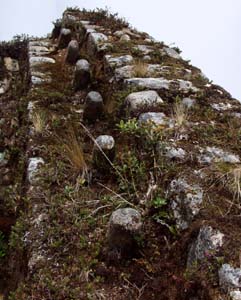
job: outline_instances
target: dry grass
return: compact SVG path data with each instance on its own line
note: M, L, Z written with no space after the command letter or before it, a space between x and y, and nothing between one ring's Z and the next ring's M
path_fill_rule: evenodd
M173 119L175 120L175 124L179 127L181 127L185 125L187 121L188 116L187 109L183 104L182 102L178 101L174 104L173 111Z
M232 170L227 173L227 185L229 189L233 194L235 199L240 200L241 198L241 166L239 166L232 169Z
M148 65L144 62L140 60L136 61L136 62L133 67L133 75L134 77L138 77L143 78L141 77L146 77L148 73Z
M87 172L87 166L85 161L83 149L82 145L78 140L74 130L69 130L67 134L63 140L62 139L64 153L67 159L71 166L75 171L79 173L82 172L82 176L84 176Z
M43 133L43 131L44 131L46 127L47 119L45 112L41 111L37 111L33 113L32 117L32 121L34 128L35 132L39 134Z

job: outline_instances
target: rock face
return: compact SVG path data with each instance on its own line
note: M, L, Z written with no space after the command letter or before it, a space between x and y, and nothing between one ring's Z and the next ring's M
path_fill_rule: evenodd
M87 43L87 50L90 56L97 54L95 53L101 50L101 45L103 45L103 43L108 41L108 39L106 35L102 33L92 32L90 34L89 32Z
M228 291L241 288L241 269L239 268L234 268L230 265L228 264L224 264L219 271L219 283L222 288L226 291Z
M28 179L31 184L34 185L38 183L38 174L39 166L44 164L44 160L40 157L29 158L28 171Z
M163 101L157 93L156 91L141 91L143 92L138 92L132 93L126 97L125 101L129 112L132 113L138 112L138 110L142 110L143 108L147 111L151 109L152 108L156 107L161 103L163 103Z
M199 212L203 199L203 190L197 185L191 185L187 183L185 179L180 178L172 181L170 185L169 196L171 203L171 207L178 227L183 230L188 228L193 219Z
M83 117L84 120L88 122L93 123L102 116L103 112L103 99L100 93L94 91L90 91L92 92L89 92L86 98L85 103Z
M99 170L104 170L102 171L109 170L111 167L109 161L113 161L114 160L115 152L115 142L113 137L108 135L102 135L98 137L97 137L95 141L96 143L94 147L93 158L94 163L95 167Z
M133 57L130 55L126 55L114 57L110 55L106 55L105 58L105 63L107 67L120 67L124 65L129 64L133 62Z
M188 255L187 263L187 267L192 267L193 264L197 262L201 262L211 256L214 256L217 251L222 247L223 243L224 234L217 230L215 230L210 226L205 226L201 227L197 238L191 246Z
M166 125L167 123L167 119L165 114L160 112L146 112L148 113L144 113L140 114L138 121L139 125L148 124L153 124L158 126L159 125Z
M72 40L68 45L66 58L66 62L71 64L75 64L79 56L79 45L77 40Z
M73 83L75 91L77 91L87 87L89 83L91 78L90 71L90 66L88 61L84 59L81 59L77 61L75 69L74 78L74 83Z
M60 32L60 35L58 41L58 48L61 49L66 48L71 40L72 34L71 35L71 30L66 28L62 28Z
M233 154L225 151L219 148L215 147L206 147L206 149L200 149L201 154L198 158L199 162L203 164L209 164L213 162L222 162L234 164L240 162L240 160L239 156Z
M112 213L109 223L108 237L108 241L110 249L115 249L120 251L122 255L130 255L133 251L135 246L135 235L140 234L142 226L142 222L140 213L136 210L131 208L123 208L117 210Z

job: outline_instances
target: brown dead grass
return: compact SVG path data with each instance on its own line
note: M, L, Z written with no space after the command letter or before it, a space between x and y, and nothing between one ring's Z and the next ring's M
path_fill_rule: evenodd
M141 77L146 77L148 73L148 65L144 62L140 60L137 60L135 64L134 63L133 71L133 75L134 77L138 77L143 78Z

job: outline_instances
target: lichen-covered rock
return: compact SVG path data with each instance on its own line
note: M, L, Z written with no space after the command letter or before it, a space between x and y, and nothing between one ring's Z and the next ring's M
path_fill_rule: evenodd
M72 36L71 30L66 28L62 28L60 32L60 35L58 41L58 48L61 49L66 48L71 40Z
M28 179L30 183L30 184L34 185L37 184L38 180L38 176L39 166L44 164L44 160L40 157L33 157L35 158L30 158L29 160L27 174Z
M18 60L14 59L13 59L10 57L5 57L4 60L4 64L6 68L9 72L18 72L19 70L19 65Z
M77 91L85 88L89 85L91 77L90 70L90 65L88 61L84 59L81 59L77 61L75 68L74 77L74 81L73 83L75 91Z
M169 198L171 202L171 207L173 211L173 214L176 220L177 227L183 230L189 227L190 224L194 218L199 212L203 201L203 190L197 185L191 185L187 183L185 179L181 178L177 178L171 182L170 187L168 194Z
M100 45L108 41L108 39L106 35L102 33L94 32L92 32L88 34L87 45L87 50L89 55L92 56L96 54L100 49Z
M10 86L10 79L5 78L4 80L0 81L0 95L5 93L9 90Z
M130 36L127 34L123 34L120 38L120 42L127 42L131 40Z
M127 55L119 56L115 57L110 55L105 55L105 64L107 68L110 67L120 67L127 64L131 64L133 61L133 57L131 55Z
M34 57L30 57L29 63L30 61L30 67L33 68L33 67L48 63L52 64L55 63L55 60L52 58L41 56L38 56Z
M139 125L150 124L154 124L156 126L162 125L166 125L168 121L167 122L167 118L165 114L161 112L148 112L140 114L138 121Z
M107 170L111 167L109 161L113 161L114 160L115 152L115 142L113 137L108 135L102 135L98 137L97 137L95 141L95 143L93 155L93 159L95 167L100 170Z
M188 256L187 263L187 267L192 267L192 265L196 262L200 262L211 256L215 255L216 252L222 247L223 243L224 234L223 234L218 230L213 229L211 226L204 226L202 227L201 227L198 235L196 239L192 244L189 251Z
M68 45L67 50L66 58L66 62L70 64L75 64L79 56L79 45L77 40L71 40Z
M231 291L230 294L231 300L241 300L241 291L237 290L233 290L235 291Z
M93 91L92 91L88 93L86 97L83 115L83 119L88 122L91 123L93 123L102 116L103 112L104 105L103 104L103 99L100 93Z
M125 102L129 112L134 113L141 109L143 110L144 108L147 112L151 108L157 107L159 104L163 103L163 101L156 91L148 90L150 91L146 91L136 92L130 94L126 97Z
M164 150L164 153L163 154L170 159L178 159L182 160L184 159L186 155L186 151L181 148L180 148L173 146L166 146Z
M47 83L51 82L52 79L51 78L49 75L49 74L44 73L36 71L32 71L31 74L31 81L33 85L39 85L47 82Z
M153 47L146 45L138 45L135 47L133 48L136 49L136 50L141 52L145 55L150 54L152 51L153 53Z
M146 64L145 67L145 77L158 77L167 73L166 70L166 66L162 66L159 64ZM135 65L127 65L115 69L115 77L117 80L121 79L125 79L129 78L134 77L135 73Z
M236 289L241 288L241 269L239 268L234 268L229 264L224 264L219 270L218 274L219 276L219 283L222 288L226 291L228 291Z
M122 255L126 255L130 254L134 250L135 244L135 236L140 234L142 227L142 222L140 213L136 210L132 208L121 208L113 212L110 219L108 233L108 241L110 249L116 249L120 251Z
M241 161L240 160L239 156L225 151L219 148L215 147L206 147L205 149L201 148L200 150L200 154L198 157L198 159L199 163L204 164L209 164L219 162L231 163L232 164L238 163Z
M163 49L166 54L171 57L175 59L180 59L181 57L175 49L167 47L164 47Z
M49 48L45 46L29 46L29 55L32 56L39 56L48 55L50 52Z
M211 107L216 110L219 111L223 111L230 110L232 109L232 105L229 103L215 103L211 104Z
M182 99L182 103L185 107L190 108L194 106L196 102L196 100L191 98L186 98L188 97Z

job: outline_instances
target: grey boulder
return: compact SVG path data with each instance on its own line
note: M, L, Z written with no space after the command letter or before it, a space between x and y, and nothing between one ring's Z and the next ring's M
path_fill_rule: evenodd
M100 93L94 91L90 91L86 97L83 115L83 119L89 123L93 123L102 116L104 107L103 100L103 99Z
M67 50L66 58L66 62L70 64L75 64L79 56L79 45L77 40L71 40L68 45Z
M88 61L84 59L81 59L77 61L75 68L74 77L74 81L73 83L75 91L77 91L86 88L90 82L91 75L90 74L90 65Z

